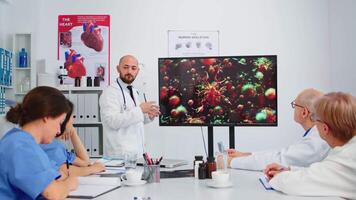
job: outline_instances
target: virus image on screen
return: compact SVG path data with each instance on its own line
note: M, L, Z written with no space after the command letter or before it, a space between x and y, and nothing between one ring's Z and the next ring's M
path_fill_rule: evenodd
M159 68L159 102L161 113L159 121L161 126L260 126L277 126L277 56L270 56L247 56L213 57L175 58L159 58L158 62Z

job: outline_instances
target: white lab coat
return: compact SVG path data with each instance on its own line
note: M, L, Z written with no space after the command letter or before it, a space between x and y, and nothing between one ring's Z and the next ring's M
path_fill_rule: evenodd
M238 157L234 158L231 162L231 168L241 169L256 170L263 170L269 164L274 163L278 163L285 166L289 166L292 165L304 167L308 166L313 163L323 160L327 155L331 147L322 139L321 139L316 127L314 126L308 133L305 137L301 138L299 142L284 148L280 150L272 151L265 151L252 153L252 155L244 157Z
M127 88L128 85L119 78L117 78L123 90L124 97L116 79L103 92L99 100L101 119L103 126L103 135L104 155L114 157L123 157L126 152L136 152L138 156L143 154L145 148L144 131L144 122L148 122L150 121L148 117L144 115L140 107L139 92L133 87L133 92L136 103L136 107ZM126 99L126 110L124 104L124 98Z
M290 171L283 172L278 174L270 180L270 185L275 189L291 195L312 196L336 196L351 199L356 199L356 137L354 136L348 143L340 147L336 147L332 149L327 157L323 161L315 163L306 168L294 168Z

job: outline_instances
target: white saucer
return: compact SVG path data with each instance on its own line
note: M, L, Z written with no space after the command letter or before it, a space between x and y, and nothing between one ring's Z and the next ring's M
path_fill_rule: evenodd
M142 185L146 183L146 180L140 180L136 182L130 182L126 180L124 180L121 182L125 185L130 186L137 186Z
M233 185L232 181L229 181L225 183L221 184L222 183L218 184L214 181L211 180L211 181L206 182L206 185L210 187L217 188L223 188L232 187Z

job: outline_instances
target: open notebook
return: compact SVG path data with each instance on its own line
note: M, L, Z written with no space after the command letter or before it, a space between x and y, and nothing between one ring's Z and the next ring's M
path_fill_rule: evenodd
M111 191L121 186L121 183L120 178L116 177L78 177L79 183L77 190L70 192L69 196L67 197L72 198L83 198L88 199L95 198L101 195Z

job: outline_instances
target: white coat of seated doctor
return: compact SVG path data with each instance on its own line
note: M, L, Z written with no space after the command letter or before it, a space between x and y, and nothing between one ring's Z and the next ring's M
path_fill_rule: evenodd
M130 153L131 155L134 153L141 156L145 149L144 130L144 123L150 122L161 113L159 111L159 106L152 101L144 102L140 102L139 96L143 94L138 91L132 84L136 78L140 70L137 59L131 55L125 55L120 60L117 69L119 77L114 80L111 85L104 89L99 101L101 118L103 126L103 134L104 156L124 158L125 154Z
M257 152L242 152L231 149L228 150L229 157L228 162L229 167L238 169L257 170L264 170L269 163L278 163L285 166L289 166L292 165L302 167L306 167L313 163L323 160L328 154L330 147L320 136L314 122L311 119L311 109L313 102L323 95L320 91L310 88L302 91L291 104L291 105L294 110L294 121L301 125L305 132L301 134L301 138L293 144L281 149Z

